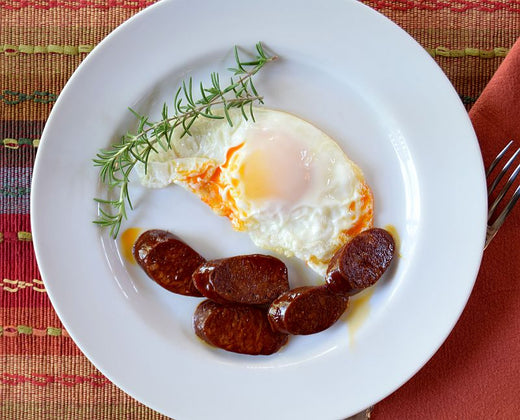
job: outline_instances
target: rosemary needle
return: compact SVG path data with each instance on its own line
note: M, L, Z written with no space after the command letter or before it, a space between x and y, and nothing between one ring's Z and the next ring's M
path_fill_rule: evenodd
M262 103L263 97L259 95L253 83L253 76L269 62L277 58L265 54L261 43L256 43L256 56L253 60L243 61L239 58L238 48L234 47L235 67L227 69L232 73L228 85L222 88L219 73L211 73L211 84L205 87L202 83L197 87L201 97L195 100L193 78L183 82L176 92L173 103L173 112L171 116L167 104L163 105L160 121L151 122L147 116L143 116L130 109L139 122L135 132L123 135L120 142L111 146L111 148L100 151L93 160L95 166L100 167L100 180L115 198L111 199L94 198L99 208L98 219L93 222L104 228L110 229L110 235L115 239L118 235L123 220L127 218L127 209L133 210L129 192L129 179L131 171L138 162L142 163L146 173L148 160L151 153L162 149L166 150L171 148L171 141L174 131L181 130L180 136L191 135L190 129L198 118L225 119L231 126L230 109L240 109L244 119L253 118L253 103ZM224 112L216 114L212 111L216 106Z

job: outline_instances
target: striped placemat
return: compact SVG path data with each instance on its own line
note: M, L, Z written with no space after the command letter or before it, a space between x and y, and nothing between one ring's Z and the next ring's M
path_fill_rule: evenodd
M154 2L141 0L0 0L0 370L0 419L161 419L165 417L140 404L113 385L83 356L65 331L50 303L35 260L31 239L29 199L32 170L42 131L50 111L66 82L80 63L101 40L116 27L136 13ZM459 0L455 1L402 1L363 1L368 5L386 15L414 37L432 56L450 79L468 111L520 34L520 1ZM420 409L414 416L419 418Z

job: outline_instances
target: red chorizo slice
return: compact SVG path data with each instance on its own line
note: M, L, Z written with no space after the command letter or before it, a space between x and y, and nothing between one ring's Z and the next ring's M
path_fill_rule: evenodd
M297 335L306 335L316 333L325 330L335 323L345 311L348 305L348 297L341 296L330 292L326 286L305 286L293 289L281 295L273 301L269 308L268 315L269 322L274 329L281 332Z
M193 281L195 286L201 294L208 298L220 303L265 304L271 303L277 296L289 289L287 266L277 258L265 255L253 254L209 261L203 264L193 273Z
M253 355L268 355L276 352L289 341L287 335L273 330L268 322L266 310L255 306L235 304L222 305L210 300L204 300L196 309L194 316L193 323L196 335L210 345L232 352Z
M135 259L139 264L143 263L146 259L151 249L155 246L167 240L172 238L176 238L176 236L169 232L164 230L154 229L146 231L140 235L134 244L132 251Z
M192 283L192 273L206 260L194 250L172 234L167 232L163 233L156 231L149 234L143 232L144 238L139 237L133 248L133 253L138 264L142 267L149 277L161 286L170 291L178 294L192 296L202 296Z
M328 267L326 278L326 284L332 292L348 296L354 295L364 289L375 284L377 280L381 277L392 261L395 251L395 243L393 238L390 233L383 229L377 228L373 228L362 232L338 250L332 259Z

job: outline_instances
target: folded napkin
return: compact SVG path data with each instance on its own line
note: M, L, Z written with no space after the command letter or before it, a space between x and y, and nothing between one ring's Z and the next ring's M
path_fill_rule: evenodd
M430 362L407 383L388 398L376 405L372 413L372 420L395 419L507 419L519 418L520 409L520 202L510 215L493 241L486 249L474 290L460 319L449 337ZM469 113L477 135L486 168L496 155L511 139L515 140L516 147L520 147L520 39L513 47Z

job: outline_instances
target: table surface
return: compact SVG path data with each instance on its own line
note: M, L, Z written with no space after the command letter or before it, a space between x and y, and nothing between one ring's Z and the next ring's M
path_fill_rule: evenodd
M31 239L29 200L32 169L45 122L63 87L77 66L108 33L133 15L154 2L143 0L130 1L126 0L0 0L0 370L0 419L60 418L91 419L131 418L136 419L161 419L165 417L142 405L109 382L82 354L68 335L50 304L35 259ZM387 1L362 1L387 16L414 37L434 58L453 84L468 112L520 34L520 2L480 0L430 1L409 0ZM512 369L509 375L502 370L490 374L502 376L500 389L486 389L486 379L479 385L474 383L488 372L475 373L490 361L474 357L462 358L457 352L475 322L484 322L477 301L471 300L455 330L432 360L410 381L372 410L372 419L413 418L512 418L520 412L520 405L514 396L520 387L520 342L518 332L507 335L508 350L497 355L490 340L473 340L471 346L489 346L488 359L501 358ZM504 275L520 276L518 251L511 251L511 242L519 243L518 218L515 214L515 220L506 225L492 246L501 247L507 271L497 272L492 265L497 263L485 255L477 285ZM520 300L505 299L494 304L506 318L509 305L519 305ZM484 160L487 165L500 145L482 147ZM519 320L514 320L513 325L518 329ZM458 394L447 397L450 390Z

